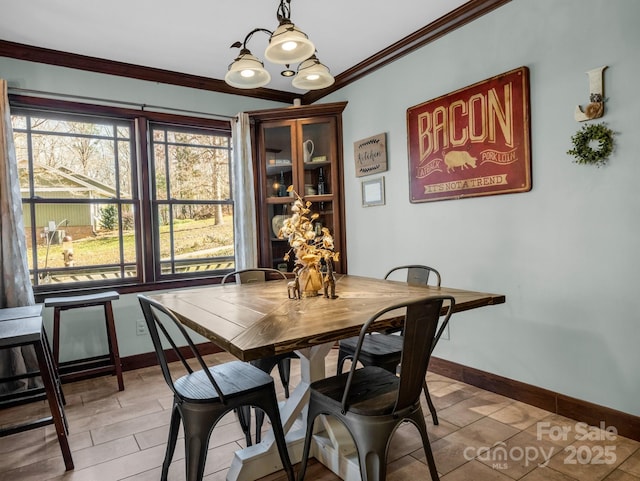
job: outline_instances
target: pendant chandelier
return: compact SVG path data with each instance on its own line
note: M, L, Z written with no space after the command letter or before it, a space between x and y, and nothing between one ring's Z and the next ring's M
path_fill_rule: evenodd
M256 28L247 34L243 42L236 41L230 48L240 48L239 54L229 66L228 72L225 76L225 82L234 87L244 89L252 89L262 87L268 84L271 79L269 72L264 68L264 64L247 48L247 43L255 32L263 32L270 35L269 42L264 54L267 61L287 67L280 74L287 77L293 77L292 85L297 88L305 90L315 90L325 88L333 84L334 79L327 67L318 60L315 47L306 34L292 23L290 19L290 6L291 0L281 0L276 14L280 25L273 31L262 28ZM290 70L290 65L299 63L297 71Z

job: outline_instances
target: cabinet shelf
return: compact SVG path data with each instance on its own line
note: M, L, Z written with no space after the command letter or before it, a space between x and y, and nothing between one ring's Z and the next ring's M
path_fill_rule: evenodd
M304 162L303 164L306 170L307 169L316 169L322 167L330 166L331 165L331 161L317 161L313 162Z
M304 199L314 203L317 202L330 202L334 199L332 194L324 194L320 195L316 194L314 195L309 195L303 196Z
M291 172L292 168L292 164L290 162L286 164L267 165L266 169L267 175L277 175L281 173L287 172Z
M294 199L294 197L289 196L283 197L272 196L265 198L265 202L268 204L281 205L287 205L293 203Z

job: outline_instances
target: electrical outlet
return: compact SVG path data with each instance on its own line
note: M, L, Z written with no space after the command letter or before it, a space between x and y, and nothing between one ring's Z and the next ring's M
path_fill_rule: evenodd
M136 322L136 334L139 336L147 335L148 333L146 322L144 319L138 319Z

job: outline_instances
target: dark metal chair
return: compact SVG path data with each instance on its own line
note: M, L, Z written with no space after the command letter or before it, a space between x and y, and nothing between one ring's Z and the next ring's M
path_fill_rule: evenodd
M251 364L270 375L273 369L277 365L281 382L283 386L286 398L289 398L290 366L290 362L292 358L299 358L296 354L291 352L250 361ZM228 273L222 279L221 284L224 285L230 278L235 277L235 282L244 284L258 282L265 282L271 278L280 279L286 279L287 277L284 273L278 270L269 268L249 268ZM238 411L238 418L248 446L252 445L251 434L251 419L249 407L244 407ZM261 431L264 420L264 413L258 409L256 411L256 443L261 442Z
M240 361L233 361L211 367L206 365L185 328L175 316L162 305L143 295L138 295L139 300L165 381L174 393L169 435L160 481L166 481L169 467L175 450L180 423L184 425L186 481L202 481L210 435L218 421L228 412L246 405L254 405L266 412L272 423L276 443L284 469L290 481L294 481L294 474L288 453L272 377L248 363ZM163 340L169 344L188 373L175 380L164 351ZM187 344L201 369L194 371L187 362L170 333L177 331Z
M395 373L400 362L403 338L386 330L386 333L376 333L366 337L363 345L359 361L364 365L369 365L381 367L391 372ZM441 282L441 277L438 271L432 267L421 265L406 265L393 268L383 277L387 279L400 271L406 270L406 283L417 285L430 285L430 280L434 279L431 285L440 286ZM358 338L354 337L340 341L337 368L337 375L342 372L345 360L353 358ZM424 394L435 425L439 423L436 410L431 398L425 380L424 385ZM436 334L431 351L432 351L448 325L443 321Z
M349 372L311 383L306 435L298 481L304 480L315 418L319 415L330 415L342 422L353 438L357 450L362 481L386 481L386 458L390 439L398 425L406 421L413 423L419 430L432 480L439 480L434 458L428 438L424 416L419 399L431 354L431 347L435 338L439 319L444 308L446 309L445 322L451 315L456 301L450 296L435 296L407 303L399 303L381 310L372 316L361 329L354 354L354 359ZM406 307L402 353L402 368L398 376L381 367L371 366L357 367L361 351L371 326L374 321L390 311Z

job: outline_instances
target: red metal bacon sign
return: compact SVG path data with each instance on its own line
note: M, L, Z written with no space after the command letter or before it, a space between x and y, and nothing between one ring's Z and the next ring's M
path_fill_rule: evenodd
M531 187L530 124L529 115L529 72L527 67L522 67L407 109L407 120L410 178L410 200L415 203L448 199L530 191Z

